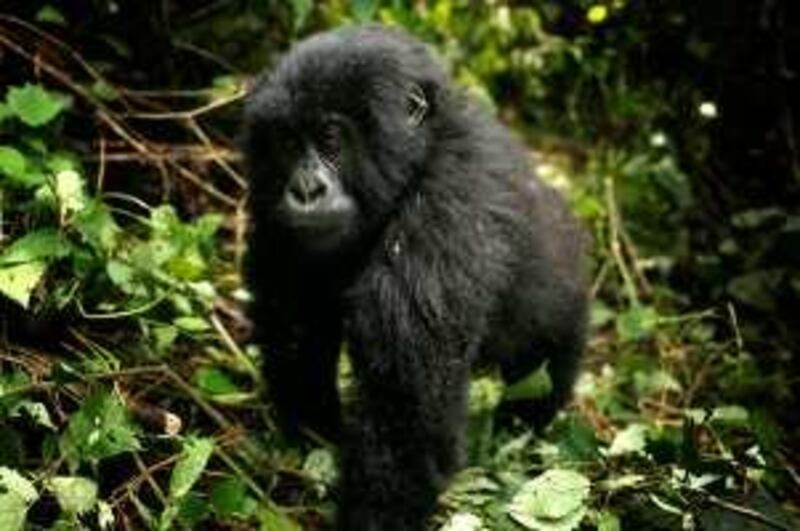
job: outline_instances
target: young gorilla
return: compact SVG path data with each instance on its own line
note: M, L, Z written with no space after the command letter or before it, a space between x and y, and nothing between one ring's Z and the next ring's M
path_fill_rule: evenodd
M459 465L471 368L492 362L510 382L525 376L546 361L555 388L547 399L529 405L526 416L538 426L546 424L568 397L583 344L586 301L580 266L581 237L559 196L532 175L524 151L496 121L460 95L424 45L399 31L370 25L333 31L302 41L256 84L247 102L244 118L245 155L249 165L253 227L246 273L254 295L252 315L272 398L286 426L294 430L304 426L341 441L341 496L337 527L343 530L422 531L445 481ZM336 382L337 362L342 340L347 342L357 385L357 398L342 422Z

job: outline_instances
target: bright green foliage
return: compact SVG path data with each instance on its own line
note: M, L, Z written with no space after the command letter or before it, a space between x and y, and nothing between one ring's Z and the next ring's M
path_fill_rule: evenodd
M63 511L75 515L83 514L93 509L97 501L98 487L94 481L84 477L74 476L57 476L50 480L49 485Z
M172 471L169 483L168 504L159 520L158 528L163 530L172 529L173 521L183 513L185 518L193 519L201 516L197 513L201 508L192 503L193 507L182 507L182 503L189 493L191 488L199 479L205 469L214 449L214 443L212 439L191 437L184 440L181 454Z
M235 478L228 478L215 484L211 492L211 504L215 512L220 516L224 518L233 517L239 515L247 515L253 501L247 497L247 487L239 480Z
M74 469L81 461L95 461L122 453L140 449L140 444L137 438L138 429L132 424L127 410L116 394L105 390L99 390L84 400L80 409L72 415L66 431L61 438L61 448Z
M773 313L800 294L795 255L800 216L785 206L748 198L741 185L777 182L772 172L729 184L735 165L712 167L706 154L724 144L725 118L741 109L721 100L715 85L696 85L733 56L706 30L726 21L695 16L723 4L579 0L522 2L454 0L423 2L360 0L214 3L213 10L198 6L175 18L178 3L168 0L155 6L120 1L116 8L149 14L154 27L137 27L136 39L168 34L176 48L155 51L171 61L142 64L141 47L115 28L120 14L94 9L90 36L67 3L32 2L27 21L63 40L68 49L15 27L11 34L37 57L28 67L9 49L0 104L0 529L118 527L122 516L145 529L192 529L217 526L280 531L327 528L334 513L335 450L312 436L304 446L280 437L260 389L257 349L247 345L240 266L243 219L189 183L194 176L240 202L246 194L217 162L241 169L229 151L239 111L231 105L186 117L182 111L236 96L247 81L239 72L255 72L302 34L344 23L372 21L401 25L439 49L458 81L533 145L541 177L565 193L592 237L590 347L571 405L542 435L513 420L496 423L496 408L504 401L545 397L552 387L546 367L511 385L482 373L471 388L467 453L470 467L455 478L432 524L442 531L517 531L521 529L631 529L742 528L762 525L795 530L796 490L791 458L798 430L774 420L797 388L795 377L780 368L795 358L786 328L774 327ZM30 506L46 491L62 509L55 522L45 521ZM346 406L360 391L345 356L340 381ZM167 413L195 437L168 436L158 421ZM128 477L99 476L108 458L127 464ZM647 66L653 54L683 53L687 62ZM207 158L184 160L185 146L207 149ZM706 241L709 212L722 235ZM63 84L46 66L65 72L76 85ZM121 134L146 142L147 157ZM177 111L151 121L135 114ZM726 213L716 200L737 199ZM769 131L771 145L780 145L778 129ZM97 485L111 483L113 492L98 492Z
M28 509L39 496L33 484L16 471L5 467L0 467L0 529L11 531L21 531L24 527L25 517Z
M71 100L61 95L47 91L39 85L27 84L22 87L10 87L6 97L6 103L11 112L23 122L32 127L40 127L55 119L61 112L69 106Z
M33 291L39 283L45 272L46 266L43 262L37 261L0 267L0 292L26 309L29 304L31 295Z
M524 484L512 501L509 512L513 518L527 529L546 531L568 531L577 528L586 513L590 482L586 477L574 471L553 469Z

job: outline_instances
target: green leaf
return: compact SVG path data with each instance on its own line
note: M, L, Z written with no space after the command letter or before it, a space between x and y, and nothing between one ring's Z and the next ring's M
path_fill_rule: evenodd
M27 84L22 87L13 87L8 90L6 101L8 106L15 115L26 124L32 127L39 127L51 121L69 106L70 101L67 97L44 89L39 85Z
M81 408L71 416L68 427L61 439L62 449L73 464L83 461L94 461L122 453L140 449L137 437L137 429L132 423L125 407L116 394L101 389L83 401Z
M271 507L263 507L259 512L258 517L260 525L260 531L302 531L301 526L286 515Z
M36 13L35 18L38 22L43 22L50 23L61 26L66 26L66 19L62 13L50 4L44 6Z
M198 528L200 523L210 515L210 506L206 499L195 493L190 492L180 500L177 513L177 520L188 529L194 529Z
M373 19L378 7L378 3L374 0L352 0L350 3L352 14L357 21L362 23L367 22Z
M648 427L643 424L631 424L616 434L606 454L613 456L634 453L642 453L645 451L647 440Z
M13 178L22 178L26 175L27 163L26 159L22 153L13 147L0 145L0 175L6 175Z
M21 531L24 527L27 510L38 498L38 494L33 484L16 471L6 467L0 467L0 528L4 531Z
M210 395L222 395L227 394L238 393L241 391L226 374L217 368L209 367L201 367L194 373L194 381L196 386Z
M119 227L114 220L107 206L99 200L89 200L85 208L78 213L73 221L73 223L85 241L94 248L99 251L108 252L114 248L118 236L121 231Z
M505 390L503 398L505 401L528 400L543 398L552 392L553 386L547 367L547 363L543 363L540 367L529 374L522 379L508 386Z
M547 471L536 478L525 483L514 497L509 508L509 513L513 519L528 529L568 531L577 528L586 513L590 482L585 476L574 471L554 469Z
M639 340L649 337L655 329L658 322L659 317L655 309L649 306L635 306L617 316L616 325L616 329L621 341L625 342Z
M174 318L173 324L185 332L201 332L209 330L210 326L206 320L200 317L189 316Z
M175 500L179 499L186 495L194 484L200 477L206 466L208 461L212 454L214 449L214 439L206 438L189 437L184 441L182 453L172 471L169 488L169 495L170 499Z
M68 243L56 229L47 228L30 232L13 242L0 256L0 266L5 266L22 263L62 258L68 255L70 251L70 247Z
M98 486L93 480L82 477L56 476L50 482L50 487L63 511L75 515L83 514L93 509L97 503Z
M439 531L482 531L485 527L481 519L477 516L471 513L465 512L459 512L452 515L445 525Z
M312 0L290 0L290 2L294 16L294 28L296 32L304 26L307 19L310 14L314 4Z
M223 517L229 517L239 515L246 515L247 498L246 493L246 488L242 481L236 478L226 478L223 481L216 483L211 493L211 504L217 514Z
M133 268L126 264L117 260L111 259L106 263L106 272L110 280L123 291L127 293L131 293L135 291L132 287L133 280L135 275L135 271Z
M40 402L36 402L28 400L21 400L13 409L12 416L18 416L23 413L26 415L38 425L56 431L56 428L45 405Z
M0 266L0 292L23 307L27 309L30 301L30 297L33 291L39 283L46 270L46 263L39 261L30 262L8 266Z

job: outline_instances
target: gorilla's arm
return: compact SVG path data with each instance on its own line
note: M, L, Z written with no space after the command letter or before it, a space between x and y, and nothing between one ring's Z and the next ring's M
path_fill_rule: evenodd
M446 479L460 464L471 366L486 328L485 313L476 305L488 303L499 290L492 284L500 281L491 262L496 258L487 249L477 250L474 226L458 222L458 213L422 208L416 208L396 224L404 231L389 238L390 245L347 293L349 314L348 329L349 350L358 386L358 399L345 429L341 507L337 525L343 530L405 531L423 529ZM465 250L472 255L470 260L461 259Z
M339 311L337 306L320 298L311 302L298 290L292 291L288 286L294 283L292 277L283 271L284 284L274 284L256 292L262 295L255 298L250 311L254 324L254 341L261 347L264 373L267 377L268 392L282 425L291 433L296 434L303 428L309 428L331 440L338 438L341 418L338 390L336 383L338 361L342 338L341 321L335 317ZM277 274L272 267L250 258L250 278L270 280Z

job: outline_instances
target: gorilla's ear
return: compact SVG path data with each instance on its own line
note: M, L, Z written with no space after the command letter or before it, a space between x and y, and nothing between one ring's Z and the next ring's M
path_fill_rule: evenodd
M432 99L422 84L413 83L410 88L407 97L407 108L409 124L413 127L420 126L433 110L431 105Z

